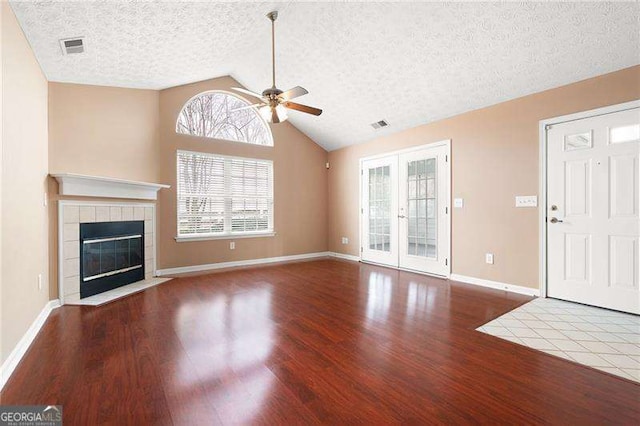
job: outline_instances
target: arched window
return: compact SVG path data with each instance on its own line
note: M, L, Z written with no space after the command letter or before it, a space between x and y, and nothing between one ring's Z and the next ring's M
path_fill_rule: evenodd
M273 146L273 139L269 126L254 108L237 109L250 105L247 101L231 93L220 91L208 91L199 94L190 99L183 107L177 119L176 128L177 133L216 139L220 139L269 146Z

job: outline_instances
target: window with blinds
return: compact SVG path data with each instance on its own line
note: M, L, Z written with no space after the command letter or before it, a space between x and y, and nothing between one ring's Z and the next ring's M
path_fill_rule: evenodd
M177 152L178 237L198 237L269 233L273 233L273 162L266 160L232 157L212 154L181 151Z

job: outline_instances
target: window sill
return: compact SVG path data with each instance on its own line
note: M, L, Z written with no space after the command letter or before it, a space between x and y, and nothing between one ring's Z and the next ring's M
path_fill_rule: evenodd
M244 233L230 234L208 235L179 236L175 237L176 242L189 242L196 241L219 240L231 240L249 238L274 237L276 233L272 231L267 232L260 232Z

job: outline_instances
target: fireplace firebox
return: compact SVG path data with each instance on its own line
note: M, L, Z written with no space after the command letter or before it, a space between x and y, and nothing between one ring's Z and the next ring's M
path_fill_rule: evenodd
M144 221L123 221L115 222L80 223L80 298L84 298L138 281L143 280L145 276L144 259Z

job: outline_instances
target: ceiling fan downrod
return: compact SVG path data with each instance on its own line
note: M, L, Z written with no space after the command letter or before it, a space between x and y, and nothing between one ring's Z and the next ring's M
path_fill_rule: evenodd
M272 32L272 88L276 90L276 81L275 77L276 73L275 60L275 22L278 16L278 11L271 11L266 16L271 20Z

